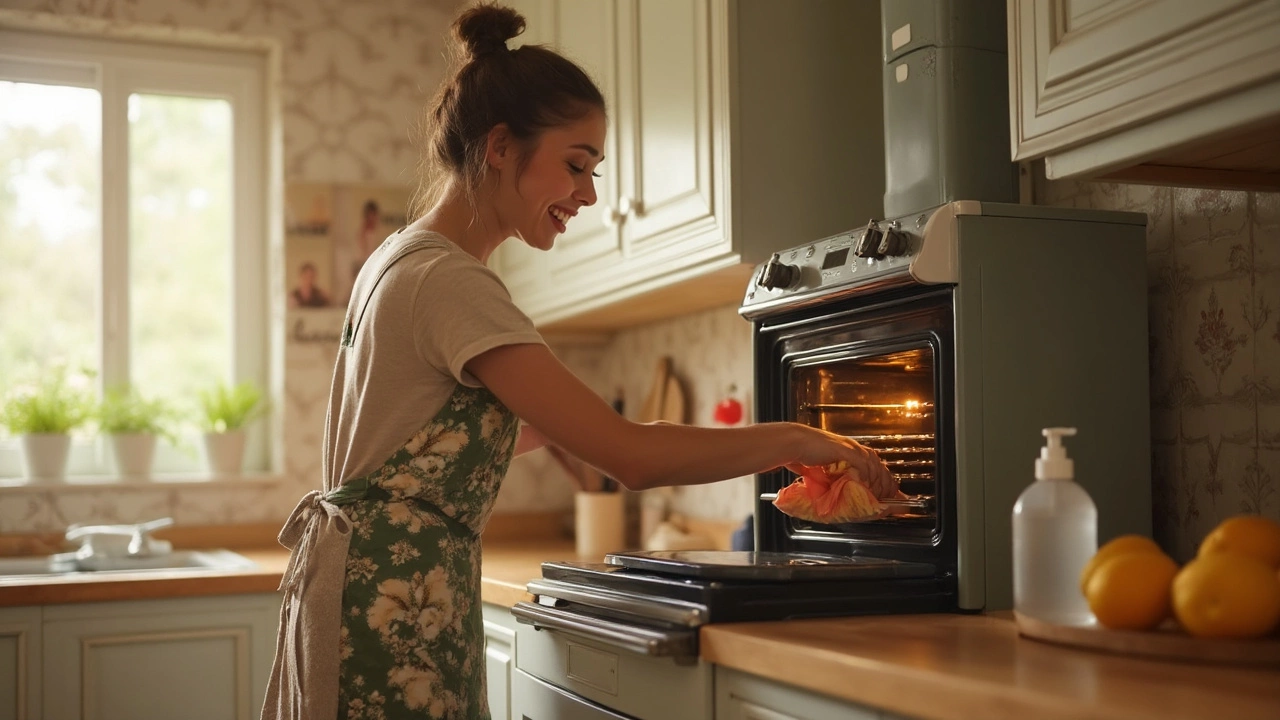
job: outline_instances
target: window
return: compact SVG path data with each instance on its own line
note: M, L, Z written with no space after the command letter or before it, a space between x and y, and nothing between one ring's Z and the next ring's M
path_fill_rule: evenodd
M266 218L267 160L265 54L0 30L0 339L0 385L57 361L95 372L99 390L129 384L148 397L161 398L185 410L194 407L198 390L217 382L251 380L267 388ZM102 439L82 439L73 448L69 474L105 475L112 472ZM192 436L178 450L161 443L153 469L159 474L200 471L202 465ZM252 430L246 468L267 469L266 423L256 423ZM0 442L0 478L21 474L16 441Z

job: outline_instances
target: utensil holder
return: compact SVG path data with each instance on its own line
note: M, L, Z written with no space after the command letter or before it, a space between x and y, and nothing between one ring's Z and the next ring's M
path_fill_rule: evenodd
M575 496L575 536L576 554L581 559L598 562L608 553L625 549L625 506L623 493L618 492L577 492Z

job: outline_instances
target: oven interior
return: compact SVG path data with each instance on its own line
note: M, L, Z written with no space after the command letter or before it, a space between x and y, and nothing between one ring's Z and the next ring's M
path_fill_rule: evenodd
M876 555L948 566L954 563L950 525L954 492L953 451L953 365L951 293L931 292L922 297L887 298L880 302L851 301L846 306L757 327L757 351L769 356L767 367L758 366L757 388L767 420L795 421L854 439L876 451L899 483L900 490L915 502L880 518L859 523L823 524L787 517L763 499L760 505L761 549L770 550ZM796 479L792 473L781 470L761 475L757 486L766 496Z

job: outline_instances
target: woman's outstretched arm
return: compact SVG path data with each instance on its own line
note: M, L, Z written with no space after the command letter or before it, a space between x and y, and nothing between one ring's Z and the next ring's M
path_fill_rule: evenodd
M872 452L847 438L795 423L767 423L738 428L707 428L660 423L646 424L631 422L618 414L559 361L546 346L535 344L505 345L482 353L467 363L466 369L496 395L509 409L551 441L633 490L662 486L699 484L767 471L787 464L820 465L843 460L859 468L878 461Z

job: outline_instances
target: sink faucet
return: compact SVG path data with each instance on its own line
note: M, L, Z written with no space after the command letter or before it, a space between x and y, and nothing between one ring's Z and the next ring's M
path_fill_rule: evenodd
M167 517L132 525L106 525L74 526L66 532L65 537L68 541L81 540L81 545L75 556L81 559L92 556L107 557L144 557L167 554L173 548L170 542L152 538L149 534L151 531L174 525L172 517Z

